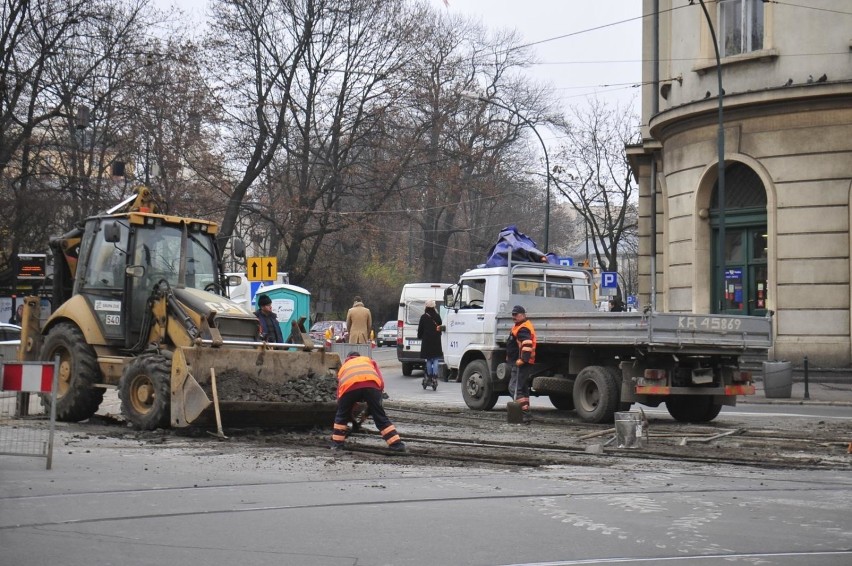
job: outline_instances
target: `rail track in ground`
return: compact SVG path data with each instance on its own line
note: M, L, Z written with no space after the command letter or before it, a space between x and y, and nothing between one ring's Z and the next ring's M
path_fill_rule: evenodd
M430 462L443 465L472 465L520 467L571 465L601 465L621 459L671 461L798 469L852 469L852 455L849 450L852 434L847 424L813 420L785 420L777 426L757 426L732 414L716 422L699 425L681 423L649 417L644 445L639 448L618 448L612 424L593 425L580 422L572 413L557 411L535 412L532 425L507 424L504 411L479 412L456 408L418 407L388 402L385 408L407 445L409 450L399 461ZM361 431L349 436L344 454L386 458L388 452L369 419ZM308 448L325 445L329 437L318 431L266 437L265 443L296 445Z
M613 424L584 424L570 411L534 410L532 425L508 424L506 412L499 410L484 412L455 408L387 402L385 408L408 447L408 453L395 458L400 463L411 462L419 465L529 467L572 465L606 465L610 463L659 461L661 466L673 461L793 469L852 469L852 431L847 420L828 420L776 417L757 421L728 413L707 424L686 424L648 416L647 435L644 445L638 448L621 448L616 445ZM302 455L328 456L331 426L304 430L245 428L230 428L225 424L228 441L211 438L208 430L199 428L147 431L131 431L119 416L92 418L89 422L65 425L90 435L104 435L166 446L182 442L199 447L208 443L223 451L262 451L268 448L295 449ZM349 436L343 456L388 459L390 454L369 418L360 431Z

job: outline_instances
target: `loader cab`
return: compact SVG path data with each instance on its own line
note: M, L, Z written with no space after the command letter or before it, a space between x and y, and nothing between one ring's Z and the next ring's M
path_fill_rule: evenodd
M73 295L79 294L86 297L103 331L105 339L109 342L124 341L127 329L126 306L124 300L127 282L125 275L130 236L130 229L128 223L111 223L107 232L101 218L92 218L87 220L80 248L81 254L74 285Z
M155 285L165 280L172 289L183 288L206 290L221 294L222 275L219 271L214 236L206 223L174 222L160 215L129 214L105 217L94 217L87 220L80 248L81 254L74 291L86 297L108 343L121 343L128 348L138 341L149 298Z

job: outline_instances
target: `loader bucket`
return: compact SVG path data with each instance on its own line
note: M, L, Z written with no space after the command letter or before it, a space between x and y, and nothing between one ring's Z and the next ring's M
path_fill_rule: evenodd
M213 385L212 380L215 373L216 389L222 425L226 427L290 427L331 426L336 410L336 371L341 364L340 356L322 351L296 351L201 347L178 347L173 354L171 380L171 424L174 428L195 425L207 426L215 423Z

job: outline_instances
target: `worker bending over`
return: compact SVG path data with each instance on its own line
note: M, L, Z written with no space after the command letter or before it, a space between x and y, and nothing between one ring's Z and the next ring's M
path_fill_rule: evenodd
M374 423L391 450L404 453L406 447L385 412L382 403L382 395L384 388L384 381L377 364L370 358L353 351L347 355L346 359L338 371L337 408L333 429L331 447L334 450L342 449L348 430L347 423L351 418L353 406L358 402L365 402Z

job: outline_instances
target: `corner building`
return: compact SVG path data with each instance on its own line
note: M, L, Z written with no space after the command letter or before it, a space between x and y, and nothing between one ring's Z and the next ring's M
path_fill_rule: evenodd
M698 0L643 0L643 44L642 143L627 149L640 189L640 301L667 312L703 312L759 315L774 312L775 347L769 358L790 360L798 367L806 355L812 367L852 367L850 307L852 303L850 240L852 177L852 0L805 0L770 4L759 0L704 0L706 15ZM722 129L724 133L724 208L719 203L719 93L714 37L719 49L722 84ZM724 262L720 262L720 239L724 232Z

